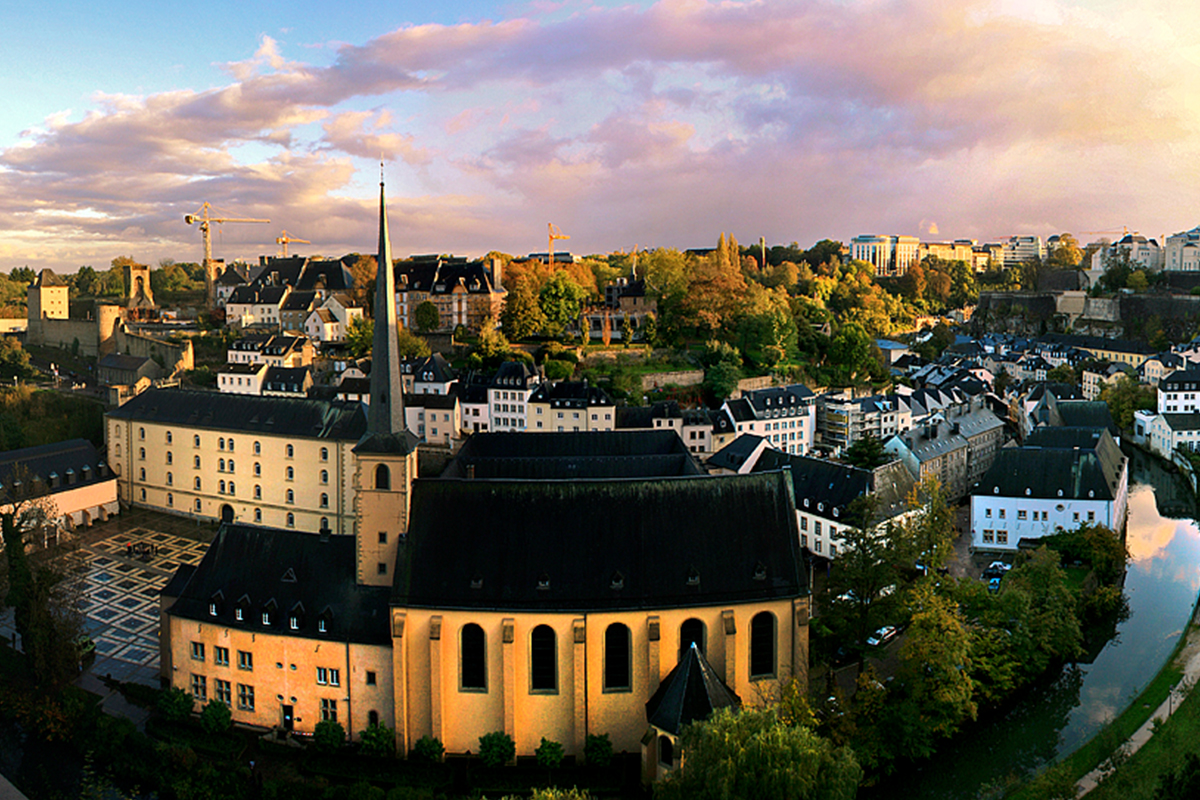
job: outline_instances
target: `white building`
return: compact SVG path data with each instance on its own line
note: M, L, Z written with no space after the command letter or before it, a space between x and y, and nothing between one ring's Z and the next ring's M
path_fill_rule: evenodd
M1116 242L1093 253L1091 267L1095 270L1104 270L1106 256L1110 259L1121 258L1123 250L1128 252L1131 266L1138 265L1150 271L1159 271L1164 268L1165 254L1163 249L1156 240L1136 234L1128 234Z
M920 244L919 238L913 236L862 235L852 238L850 245L850 256L852 260L861 260L874 265L876 275L881 277L898 276L905 274L911 266L917 263Z
M490 431L524 431L528 429L528 403L530 395L541 381L539 373L533 368L522 362L504 362L499 368L488 389L488 404L490 408Z
M1164 261L1164 269L1170 271L1200 271L1200 226L1187 231L1178 233L1166 238Z
M972 547L984 550L1015 550L1022 539L1037 539L1062 530L1074 529L1083 523L1103 525L1118 532L1124 527L1128 490L1128 461L1106 429L1048 427L1038 429L1030 434L1025 447L1001 449L991 467L976 487L971 498Z
M1039 236L1012 236L1002 247L1001 256L1004 266L1009 267L1020 265L1030 258L1044 259L1046 255L1046 247Z
M806 455L813 447L816 434L816 418L815 395L805 385L796 385L749 391L739 398L725 401L722 408L734 422L736 435L752 434L764 437L770 446L783 452L799 455Z

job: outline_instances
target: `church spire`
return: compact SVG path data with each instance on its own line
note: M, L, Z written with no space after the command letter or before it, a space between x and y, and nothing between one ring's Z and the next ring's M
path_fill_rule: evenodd
M368 434L399 434L403 439L406 428L398 350L398 328L395 298L395 281L388 228L384 187L381 164L379 215L379 237L377 263L371 379L371 397L368 412Z

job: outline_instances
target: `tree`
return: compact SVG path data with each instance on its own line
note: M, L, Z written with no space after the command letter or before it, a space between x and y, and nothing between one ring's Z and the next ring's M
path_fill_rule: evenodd
M232 723L231 709L222 701L214 699L206 703L200 714L201 727L208 733L212 735L217 735L228 731Z
M416 324L418 331L425 333L437 330L440 326L440 315L435 304L428 300L426 300L417 305L414 314Z
M36 280L36 274L27 266L21 267L14 267L10 272L9 278L13 281L27 284L32 283Z
M380 725L373 725L360 732L359 742L361 752L366 755L378 757L389 757L393 755L395 750L395 733L393 729Z
M587 296L587 292L564 271L556 271L542 286L538 295L538 304L545 319L544 332L548 335L557 337L578 321L583 301Z
M193 709L194 701L192 696L180 688L173 687L161 691L157 699L156 706L163 719L169 722L181 722L187 719Z
M427 341L406 328L402 328L397 332L398 348L397 353L401 359L414 359L428 357L431 353L431 349Z
M1057 382L1075 385L1079 385L1079 378L1074 368L1065 363L1059 366L1054 368L1047 372L1047 381Z
M742 374L740 367L729 361L721 361L705 370L704 386L716 401L720 401L730 396L736 390Z
M871 338L861 326L856 323L850 323L842 327L832 339L829 346L827 361L840 377L841 382L854 384L865 382L879 369L879 363L874 353L878 350Z
M845 452L844 460L851 465L865 469L871 470L891 460L891 456L885 449L882 441L869 432L855 440Z
M1190 752L1185 754L1182 761L1177 770L1161 775L1152 800L1193 800L1200 795L1200 756Z
M627 314L622 317L621 329L622 333L622 343L627 349L633 342L635 328L633 318Z
M479 736L478 745L479 756L486 766L493 767L503 766L515 758L515 742L508 734L502 731L496 731Z
M349 322L345 337L345 344L350 355L354 358L360 358L371 352L373 346L374 328L374 320L366 318L355 318Z
M332 720L322 720L315 725L313 736L313 743L317 749L323 752L333 752L341 748L345 741L345 729L340 723Z
M538 297L534 290L532 279L527 277L520 280L508 291L500 317L502 329L507 338L513 341L525 339L539 332L545 327L546 319L538 303Z
M377 260L375 256L367 255L361 255L356 253L346 256L343 260L351 274L353 285L352 300L364 309L373 309L375 284L377 279Z
M1083 260L1083 252L1076 238L1071 233L1061 233L1057 243L1048 255L1047 262L1055 268L1077 268Z
M479 336L476 351L484 361L493 361L500 358L509 351L510 347L508 340L497 328L494 320L487 320L483 325Z
M1024 632L1029 638L1032 651L1027 662L1041 667L1034 672L1041 672L1050 661L1073 659L1081 652L1082 635L1076 612L1075 598L1068 585L1066 574L1061 568L1059 555L1043 545L1025 562L1013 568L1005 579L1003 592L1018 591L1025 593L1029 598L1030 615Z
M944 565L952 554L955 531L953 510L948 504L945 491L936 477L929 476L915 486L909 498L909 508L916 510L900 527L899 557L907 564L920 563L928 570L933 570Z
M894 542L889 532L880 532L874 523L877 512L877 500L872 496L862 496L852 501L846 510L845 519L848 524L841 529L841 543L837 559L831 565L828 592L840 599L835 605L834 619L845 616L849 623L849 638L854 648L860 650L877 620L877 602L888 587L896 584L897 574L895 566Z
M776 709L745 709L738 711L720 709L710 719L685 726L682 735L682 750L686 755L681 767L658 786L655 796L664 800L713 800L731 798L787 798L791 800L853 800L863 773L849 748L835 746L805 725L788 725L781 721Z
M1126 287L1136 293L1145 292L1149 285L1145 270L1138 269L1132 272L1126 282Z
M653 314L649 314L644 317L641 328L643 342L652 347L656 344L657 340L658 324L656 318Z
M1116 383L1107 386L1101 391L1100 400L1108 405L1114 420L1120 429L1127 430L1132 427L1134 412L1138 410L1153 410L1157 403L1155 387L1141 384L1129 375L1124 375Z
M963 720L976 716L976 706L972 698L973 684L970 676L969 639L967 629L954 602L937 594L931 582L921 581L915 587L912 594L913 617L900 651L901 664L899 674L920 715L921 724L934 738L950 736Z

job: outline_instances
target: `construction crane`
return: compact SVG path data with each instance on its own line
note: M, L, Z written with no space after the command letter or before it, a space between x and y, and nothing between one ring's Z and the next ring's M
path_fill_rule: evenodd
M551 267L554 263L554 255L553 244L555 240L564 240L572 238L568 235L564 235L553 223L548 223L549 234L548 255L548 262Z
M211 223L221 224L226 222L245 223L269 223L270 219L211 217L209 213L212 207L208 202L204 202L197 213L185 215L184 219L186 224L199 223L199 227L202 233L204 245L204 258L203 265L205 274L208 308L212 309L215 305L215 277L213 273L213 266L211 236Z
M283 258L288 258L288 243L300 243L311 244L311 241L290 237L285 229L283 230L280 237L275 238L276 244L282 245L281 256Z
M1081 234L1092 235L1102 235L1115 234L1120 233L1122 236L1127 235L1131 232L1125 225L1119 230L1114 229L1112 230L1084 231L1080 231ZM1138 231L1133 231L1134 235L1138 235Z

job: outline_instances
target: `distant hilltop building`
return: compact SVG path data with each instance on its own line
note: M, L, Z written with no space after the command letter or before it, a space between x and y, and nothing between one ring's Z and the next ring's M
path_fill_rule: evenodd
M424 302L429 301L437 308L439 315L438 331L451 332L461 324L474 333L480 331L487 321L499 315L506 293L502 283L502 265L499 259L492 259L490 264L480 261L468 262L465 257L430 255L415 255L406 260L395 264L396 306L400 324L406 328L416 329L416 310Z
M1123 250L1128 252L1131 266L1139 265L1143 268L1152 271L1164 270L1165 254L1163 249L1156 240L1134 233L1126 235L1116 242L1097 250L1092 257L1091 268L1103 270L1105 266L1105 259L1120 258ZM1200 262L1196 262L1195 249L1192 254L1193 263L1192 270L1200 269Z
M1001 259L1005 267L1018 266L1031 258L1045 259L1047 253L1046 246L1039 236L1012 236L1007 242L1003 243L1001 250Z
M1166 238L1165 249L1164 269L1171 271L1200 271L1200 226L1187 231L1178 233Z
M911 266L918 263L919 239L913 236L897 236L868 234L854 237L851 241L850 250L850 259L868 262L875 267L875 274L880 277L897 277L905 274Z

